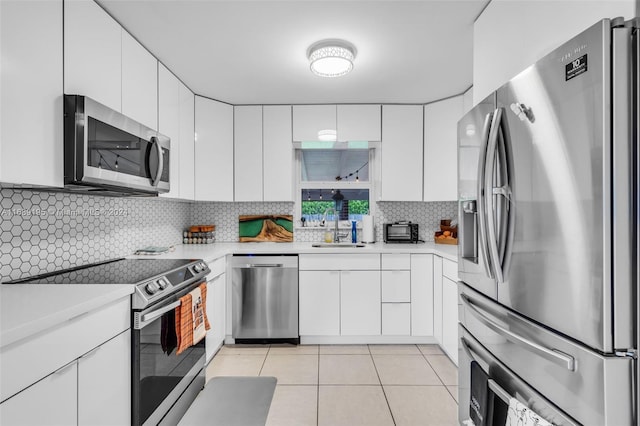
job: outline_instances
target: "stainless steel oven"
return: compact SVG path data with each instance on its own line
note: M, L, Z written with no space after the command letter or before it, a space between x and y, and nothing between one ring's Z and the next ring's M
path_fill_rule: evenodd
M73 95L64 95L64 180L66 189L81 192L90 192L114 195L154 195L170 191L170 139L155 131L85 96Z

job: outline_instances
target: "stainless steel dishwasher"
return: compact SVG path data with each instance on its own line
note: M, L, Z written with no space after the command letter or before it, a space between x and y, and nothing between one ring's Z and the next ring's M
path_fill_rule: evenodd
M298 316L298 255L234 255L231 262L232 278L232 335L237 343L256 343L279 342L299 343Z

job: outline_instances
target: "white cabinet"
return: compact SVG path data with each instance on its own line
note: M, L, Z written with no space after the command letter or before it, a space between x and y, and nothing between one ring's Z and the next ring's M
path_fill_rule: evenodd
M262 128L263 146L263 201L294 201L293 185L294 179L293 173L294 153L292 142L292 107L287 105L281 106L263 106Z
M407 270L382 270L382 302L386 302L407 303L411 301L411 271Z
M160 195L165 197L176 198L180 198L180 133L180 81L163 65L159 63L158 76L158 131L171 139L170 162L170 192Z
M407 336L411 335L411 311L412 307L411 303L412 299L411 285L411 255L406 253L394 254L385 253L381 255L382 279L381 299L382 303L381 309L382 315L382 336Z
M122 113L152 129L158 129L158 60L150 53L127 32L122 30Z
M411 254L411 334L414 336L434 336L434 283L433 279L434 263L434 256L430 254Z
M443 317L442 303L443 299L442 295L443 287L443 269L442 258L438 256L433 256L433 308L434 306L433 319L434 336L439 344L443 342L443 325L442 321Z
M411 305L408 303L382 303L382 335L387 336L407 336L411 335Z
M194 125L195 117L194 118L195 98L194 93L182 83L180 81L179 88L180 119L179 138L179 164L178 168L179 176L179 198L186 200L194 200L195 194L194 165L195 159L194 155L195 133ZM172 180L172 187L174 185Z
M121 111L122 105L122 30L119 24L114 20L96 3L92 0L64 0L64 93L71 94L85 95L117 111Z
M473 87L470 87L463 95L463 115L470 111L473 107L474 106L473 97Z
M129 423L131 419L131 332L128 330L99 346L78 359L78 391L78 425L124 425Z
M337 139L340 141L381 141L381 109L380 105L337 105Z
M340 335L355 335L359 336L370 335L381 335L381 316L380 275L380 271L341 271L340 280Z
M16 426L21 425L78 425L78 392L77 388L78 382L77 362L73 361L16 395L0 404L0 424ZM131 420L127 418L127 422L122 424L126 424Z
M0 182L7 183L54 186L61 187L63 183L63 78L62 35L63 9L61 1L0 1L0 32L2 69L0 80Z
M442 288L442 314L443 334L442 347L447 354L456 365L458 356L458 299L457 284L446 277L443 277Z
M457 201L457 169L458 165L457 154L457 123L464 113L463 96L458 96L425 105L424 110L424 190L423 201Z
M307 335L312 336L340 336L340 271L300 271L299 273L299 332L301 336Z
M262 166L263 159L262 150L262 106L235 106L234 111L234 187L234 201L262 201L263 197L262 185L263 181Z
M383 105L382 110L381 178L381 201L422 201L423 193L422 187L423 179L423 105Z
M205 344L206 350L206 362L208 363L218 350L224 343L226 326L226 273L218 274L212 273L212 278L208 279L207 286L207 301L206 312L211 328L207 331ZM224 257L220 260L224 263Z
M293 105L293 141L315 141L319 140L318 132L322 130L336 130L336 105Z
M234 174L233 169L234 160L233 133L233 107L227 104L202 97L196 95L195 102L195 131L196 135L195 146L195 201L233 201L234 190L233 183Z

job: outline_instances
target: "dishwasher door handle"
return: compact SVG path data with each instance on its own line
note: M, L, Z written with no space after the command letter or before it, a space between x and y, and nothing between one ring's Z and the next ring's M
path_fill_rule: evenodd
M253 268L280 268L284 266L283 264L248 264L244 267Z

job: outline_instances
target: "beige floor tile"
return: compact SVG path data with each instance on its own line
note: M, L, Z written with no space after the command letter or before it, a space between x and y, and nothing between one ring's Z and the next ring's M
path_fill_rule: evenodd
M370 355L320 355L319 384L348 385L380 385L377 373Z
M317 386L291 385L277 385L274 394L269 411L266 426L317 426Z
M370 353L368 345L321 345L319 349L321 354L343 355L354 354L368 355Z
M269 352L269 354L276 354L280 355L289 354L304 354L309 355L318 354L318 345L271 345Z
M432 354L436 355L440 355L444 354L442 350L439 345L435 344L431 344L433 345L417 345L420 352L426 355L430 355Z
M426 360L422 355L373 355L375 365L383 385L442 385L442 383L434 371Z
M453 398L455 399L456 403L458 403L458 386L446 386Z
M457 417L457 405L445 386L385 386L384 391L397 426L455 426L458 424Z
M432 367L438 376L445 385L458 385L458 373L457 368L449 358L445 355L426 355L426 357Z
M318 383L318 355L277 355L269 354L266 358L260 376L273 376L277 378L279 384L307 384L314 385Z
M416 345L369 345L369 347L371 354L399 355L417 355L421 354Z
M212 360L208 366L206 372L207 381L208 380L216 376L258 376L261 368L265 360L266 355L217 355Z
M390 426L394 424L381 386L319 386L318 421L318 426Z
M269 349L270 345L226 345L219 349L218 355L266 355Z

